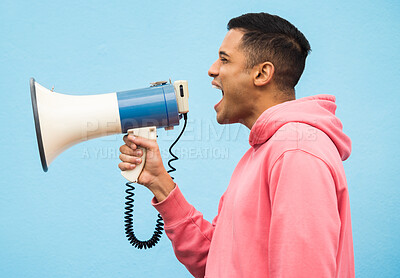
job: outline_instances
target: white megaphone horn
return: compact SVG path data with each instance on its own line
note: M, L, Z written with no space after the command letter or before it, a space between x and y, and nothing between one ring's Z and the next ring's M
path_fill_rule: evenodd
M122 133L132 133L136 135L156 140L156 128L170 128L178 124L182 114L186 114L188 110L188 82L183 80L176 81L172 84L163 81L152 83L151 87L140 89L96 95L69 95L54 92L40 85L31 77L30 82L31 97L38 145L43 171L47 171L50 164L58 155L71 146L83 141L107 135ZM143 149L142 163L132 170L123 171L122 175L131 182L136 182L144 166L147 150Z

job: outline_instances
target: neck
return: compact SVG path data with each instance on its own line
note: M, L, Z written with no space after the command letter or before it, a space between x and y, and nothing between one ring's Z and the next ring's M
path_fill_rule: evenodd
M264 111L265 111L271 107L284 102L293 100L296 98L295 97L294 93L290 95L284 92L276 90L276 91L265 92L265 91L260 93L259 95L260 97L255 101L255 105L253 111L253 113L247 118L243 120L242 124L244 125L251 130L251 129L254 124Z

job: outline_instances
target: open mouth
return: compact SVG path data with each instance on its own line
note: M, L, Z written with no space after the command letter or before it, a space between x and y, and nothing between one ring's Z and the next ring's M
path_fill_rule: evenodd
M224 94L224 92L222 88L216 85L212 85L212 87L216 89L221 90L222 94L223 96Z
M222 101L223 100L224 92L222 88L217 85L213 84L212 83L212 87L221 91L222 95L222 99L214 106L214 109L216 109Z

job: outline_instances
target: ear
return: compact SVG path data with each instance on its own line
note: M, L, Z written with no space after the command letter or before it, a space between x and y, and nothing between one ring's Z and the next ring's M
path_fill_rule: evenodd
M271 81L274 74L274 65L270 62L265 62L255 66L253 69L254 74L253 75L254 81L254 85L257 86L263 86L267 84Z

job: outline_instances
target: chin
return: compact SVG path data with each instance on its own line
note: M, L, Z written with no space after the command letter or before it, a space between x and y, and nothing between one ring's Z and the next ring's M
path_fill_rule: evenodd
M219 124L225 124L225 122L223 118L217 114L216 119Z
M217 113L217 117L216 119L218 123L222 125L223 124L231 124L236 122L231 120L228 117L224 117L220 116Z

